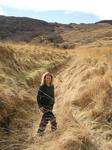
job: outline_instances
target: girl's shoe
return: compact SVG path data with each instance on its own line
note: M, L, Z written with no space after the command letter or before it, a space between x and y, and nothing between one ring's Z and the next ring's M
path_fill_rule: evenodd
M53 132L57 130L57 128L52 128L51 131Z
M44 134L44 132L37 132L37 136L43 136Z

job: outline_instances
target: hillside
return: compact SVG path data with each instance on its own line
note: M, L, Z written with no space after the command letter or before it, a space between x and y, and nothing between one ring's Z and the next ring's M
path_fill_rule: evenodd
M112 20L102 20L98 22L95 23L98 24L111 24L112 26Z
M112 148L112 89L112 72L111 68L112 66L112 62L111 58L112 56L112 52L110 48L103 49L99 48L91 49L85 49L81 48L83 49L78 49L72 53L72 57L70 61L66 64L65 64L64 68L59 69L56 74L55 81L56 93L55 91L56 97L56 103L54 111L57 117L58 125L58 129L55 133L51 133L49 124L45 133L44 137L40 138L36 136L37 126L41 117L35 117L35 122L33 126L33 134L31 128L29 138L29 146L28 150L37 150L37 149L41 150L45 149L54 150L55 148L58 150L62 149L63 150L111 150Z
M55 36L56 39L56 37L60 40L56 41L56 42L61 41L62 41L61 37L55 33L55 27L59 25L49 23L41 20L31 19L33 18L21 17L12 17L0 16L0 40L5 41L3 40L12 41L20 41L31 42L33 38L38 37L39 39L37 40L41 40L41 36L47 36L50 38L47 40L50 40L51 36ZM54 41L55 43L55 39Z
M72 23L68 25L44 22L44 21L27 18L10 17L0 16L0 34L1 38L0 47L0 150L76 150L112 150L112 27L110 23L99 22L95 24L76 24ZM51 71L54 75L55 97L56 102L54 108L54 112L57 118L58 126L58 130L53 133L50 130L50 124L48 124L44 137L38 137L36 134L37 128L42 114L40 112L37 106L36 97L37 90L39 86L42 74L47 71Z
M37 51L35 51L36 48L26 45L1 45L0 50L2 53L1 62L0 87L1 91L0 96L0 103L1 109L0 116L0 131L1 141L0 149L17 150L21 149L34 150L41 150L45 149L54 150L57 144L57 150L103 150L111 150L112 148L112 87L112 58L112 52L110 48L82 48L73 50L69 50L69 53L57 49L55 50L51 49L45 53L45 49L41 47L41 51L37 47ZM51 133L49 124L46 130L44 137L37 137L36 133L40 118L42 114L39 111L36 102L36 90L40 82L39 83L42 72L49 69L50 66L54 74L56 103L54 109L55 114L57 118L58 125L58 129L55 133ZM55 58L53 55L52 50L54 52ZM39 56L40 60L36 58ZM48 53L50 54L48 58ZM43 57L43 53L45 54Z
M111 20L106 20L98 22L94 24L74 24L76 23L66 24L50 23L40 20L30 18L22 17L12 17L0 16L0 40L3 41L16 41L29 42L36 45L41 44L53 46L66 49L70 48L69 49L86 45L94 47L94 45L98 47L108 46L112 46L112 31Z
M72 44L76 47L84 46L86 45L88 47L102 47L107 46L111 47L112 45L112 26L108 23L106 24L99 23L95 24L82 24L76 25L78 24L73 25L75 24L71 24L68 26L61 26L57 28L57 32L62 36L64 41L67 43Z
M33 116L38 115L38 109L36 101L36 94L38 86L39 86L42 73L46 71L51 71L55 72L58 68L68 60L70 59L70 55L66 52L62 50L57 49L53 49L49 47L38 46L30 45L24 43L18 44L4 43L0 43L0 144L0 149L14 149L18 148L17 149L21 148L28 138L28 135L27 130L32 127L32 124Z

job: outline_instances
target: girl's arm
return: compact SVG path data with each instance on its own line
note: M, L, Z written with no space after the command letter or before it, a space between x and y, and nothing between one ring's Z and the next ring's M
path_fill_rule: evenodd
M39 108L43 107L41 105L41 96L43 95L41 91L39 90L42 90L42 86L40 86L37 93L37 101Z

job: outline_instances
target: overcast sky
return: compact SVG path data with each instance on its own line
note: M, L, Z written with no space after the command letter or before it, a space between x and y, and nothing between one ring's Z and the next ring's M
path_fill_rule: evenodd
M101 20L108 19L112 19L112 0L30 0L32 1L24 0L17 0L19 1L13 0L0 0L0 15L15 16L25 16L39 19L48 21L49 22L59 22L64 23L77 22L75 23L95 22Z

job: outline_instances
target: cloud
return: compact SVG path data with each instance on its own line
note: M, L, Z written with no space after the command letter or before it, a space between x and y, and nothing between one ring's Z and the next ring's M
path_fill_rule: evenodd
M6 6L12 8L23 10L41 11L54 11L61 10L66 12L69 13L77 11L81 12L90 13L94 14L100 17L100 19L112 19L112 11L111 7L112 5L112 1L110 0L30 0L32 1L24 0L15 1L17 0L0 0L0 4L4 6Z
M0 5L0 15L5 15L5 14L2 7Z

